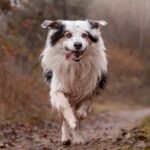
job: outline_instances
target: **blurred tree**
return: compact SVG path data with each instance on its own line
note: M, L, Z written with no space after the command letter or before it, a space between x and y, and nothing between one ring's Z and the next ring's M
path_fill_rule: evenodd
M62 0L63 6L63 19L67 19L68 18L67 15L67 2L66 1L68 0Z

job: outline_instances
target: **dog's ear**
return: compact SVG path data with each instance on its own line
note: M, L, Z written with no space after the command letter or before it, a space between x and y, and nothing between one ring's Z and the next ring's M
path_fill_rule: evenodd
M107 22L103 20L98 21L96 20L88 20L89 23L92 29L99 29L103 26L106 26L107 24Z
M57 21L45 20L41 25L42 28L54 29L59 30L62 25L60 21Z
M101 28L101 26L105 26L109 23L105 22L107 21L102 20L98 21L98 22L100 26Z

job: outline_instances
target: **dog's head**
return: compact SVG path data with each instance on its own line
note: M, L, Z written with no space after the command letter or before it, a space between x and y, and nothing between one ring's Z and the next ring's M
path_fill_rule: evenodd
M61 53L65 55L66 60L72 60L77 62L80 61L80 60L84 54L85 51L91 46L99 42L99 38L101 38L100 31L101 26L104 26L108 24L106 22L101 20L101 21L86 20L84 21L79 20L77 21L69 21L59 20L55 21L45 20L42 24L41 26L44 28L48 28L50 30L49 33L47 44L51 47L56 47L56 48L61 50Z

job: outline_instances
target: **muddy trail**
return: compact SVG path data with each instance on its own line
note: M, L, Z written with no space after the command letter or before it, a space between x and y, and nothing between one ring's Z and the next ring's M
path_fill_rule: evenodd
M120 150L127 150L130 148L137 150L141 150L146 148L144 147L150 148L148 139L144 135L144 131L140 128L140 124L145 117L150 115L150 108L145 108L147 109L133 110L114 112L107 112L95 113L90 115L88 119L82 122L81 127L82 133L86 140L88 141L86 145L72 145L68 147L62 146L60 142L60 135L61 135L60 131L61 127L60 128L60 123L54 122L44 122L37 125L30 125L18 124L16 125L8 123L1 126L0 139L0 149L13 150Z

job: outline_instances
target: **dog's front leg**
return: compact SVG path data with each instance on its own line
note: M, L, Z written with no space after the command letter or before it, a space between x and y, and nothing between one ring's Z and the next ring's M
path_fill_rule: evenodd
M67 146L71 144L71 140L69 130L68 123L67 125L66 120L63 120L62 125L62 134L61 141L63 145Z
M63 93L59 92L55 92L51 93L51 101L52 107L56 108L62 115L63 117L67 122L70 128L73 129L77 128L77 120L74 114L73 110L70 105L68 100Z

